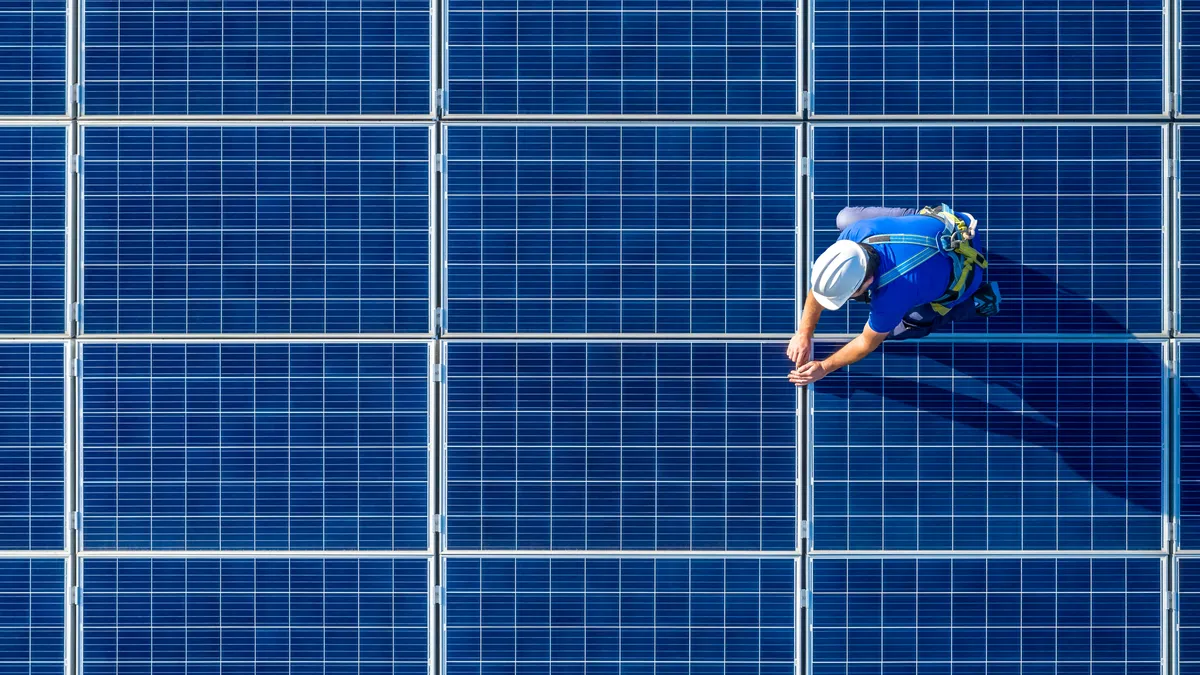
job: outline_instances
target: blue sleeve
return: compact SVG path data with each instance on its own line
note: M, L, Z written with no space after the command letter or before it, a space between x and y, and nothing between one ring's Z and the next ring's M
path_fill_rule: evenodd
M873 330L880 333L889 333L900 324L903 319L916 304L915 293L908 292L907 288L902 285L889 285L883 292L879 293L872 299L870 312L867 324Z

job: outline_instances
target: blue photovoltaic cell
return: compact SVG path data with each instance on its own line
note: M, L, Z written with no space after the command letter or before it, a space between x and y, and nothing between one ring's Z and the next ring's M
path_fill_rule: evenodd
M65 618L65 582L64 559L27 559L11 558L0 560L0 671L10 675L63 675L65 660L64 633L67 629Z
M90 559L82 564L82 674L105 675L170 671L278 673L360 673L364 675L427 675L429 666L429 562L425 559L253 559L179 559Z
M1179 467L1177 492L1179 503L1177 524L1178 545L1184 549L1200 549L1200 344L1191 342L1180 342L1177 348L1177 364L1179 395L1178 400L1178 421Z
M88 549L187 550L423 550L427 548L429 451L428 346L424 343L235 343L194 343L186 344L86 344L82 353L83 542Z
M891 345L847 369L835 372L813 388L813 549L822 550L1156 550L1162 549L1164 422L1163 346L1157 343L1054 344L912 343ZM819 357L833 346L818 345Z
M0 550L64 549L65 489L64 480L65 434L65 354L63 344L0 344Z
M0 127L0 282L0 334L64 334L65 301L66 193L66 129L60 126L12 127ZM5 101L3 72L4 59L0 55L0 109ZM4 11L0 8L0 35L5 30Z
M284 0L177 2L170 0L144 0L135 4L118 0L88 0L84 15L81 75L85 88L85 109L89 115L367 115L429 115L431 111L431 6L427 0L310 0L301 4Z
M1164 0L1078 0L1068 3L1025 3L1018 0L954 0L933 4L871 0L816 0L812 14L812 109L820 115L1097 115L1162 114L1164 103Z
M812 675L844 675L862 672L972 672L1121 673L1125 675L1160 675L1162 668L1162 561L1152 558L974 558L894 558L845 560L820 558L811 563Z
M89 127L85 131L83 238L83 326L87 333L426 333L430 331L430 190L429 129L425 126L304 126L288 127Z
M795 567L791 559L520 558L451 558L446 561L445 655L447 675L479 675L492 672L525 673L543 672L723 674L734 675L793 675L795 671Z
M0 4L0 115L63 115L66 111L67 14L68 3L63 0L2 0Z
M1179 279L1178 289L1179 299L1178 329L1185 333L1200 333L1200 263L1196 262L1200 254L1200 216L1196 215L1200 207L1200 127L1189 125L1181 125L1177 128L1178 142L1176 157L1179 170L1176 180L1177 190L1177 202L1178 252L1176 256Z
M961 333L1056 333L1081 334L1162 333L1164 329L1164 127L1157 125L1119 126L998 125L994 126L929 125L872 127L816 126L813 130L813 260L836 238L835 217L842 207L876 205L917 208L944 202L979 219L978 243L989 259L986 279L999 282L1004 302L1001 313L986 320L964 322L954 329ZM860 332L866 320L866 309L853 302L850 311L821 317L822 332Z
M454 114L533 114L794 115L797 111L797 0L522 0L452 0L446 4L447 111Z
M704 333L741 334L791 333L795 329L796 229L796 140L794 127L700 127L680 126L451 126L447 132L446 242L448 331L462 333Z
M659 550L792 550L796 549L796 393L785 377L790 365L782 344L740 343L453 343L447 345L448 386L446 392L448 544L452 549Z
M1178 569L1176 591L1178 599L1178 671L1179 675L1195 675L1200 672L1200 558L1181 558L1177 560Z

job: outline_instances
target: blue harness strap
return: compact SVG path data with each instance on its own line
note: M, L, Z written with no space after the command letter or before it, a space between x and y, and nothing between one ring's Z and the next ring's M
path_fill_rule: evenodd
M986 260L961 236L968 227L944 205L939 207L922 209L920 214L935 218L945 224L945 232L939 238L904 233L877 235L867 238L862 242L873 246L897 244L921 246L923 250L898 264L878 279L877 288L882 288L915 269L922 264L939 255L944 255L951 261L952 267L951 283L944 295L931 304L938 313L944 315L948 310L945 304L953 301L968 287L975 267L987 267Z

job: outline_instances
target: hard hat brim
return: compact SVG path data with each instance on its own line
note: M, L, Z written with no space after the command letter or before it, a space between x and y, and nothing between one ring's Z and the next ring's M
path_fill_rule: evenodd
M814 292L813 295L814 299L824 308L828 310L837 310L841 308L849 298L845 298L838 302L836 298L831 298Z

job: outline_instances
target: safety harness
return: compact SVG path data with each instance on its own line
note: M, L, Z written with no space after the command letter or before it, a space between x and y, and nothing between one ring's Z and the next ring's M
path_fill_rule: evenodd
M960 218L944 204L935 207L926 207L919 210L919 215L933 217L943 222L945 226L943 233L937 237L908 234L886 234L869 237L862 242L874 246L900 244L922 246L924 250L898 264L879 279L876 288L882 288L940 254L948 258L952 264L952 280L946 292L930 305L940 316L949 313L949 305L958 299L963 291L970 287L976 268L987 268L987 260L968 243L974 237L976 224L973 218L969 223Z

